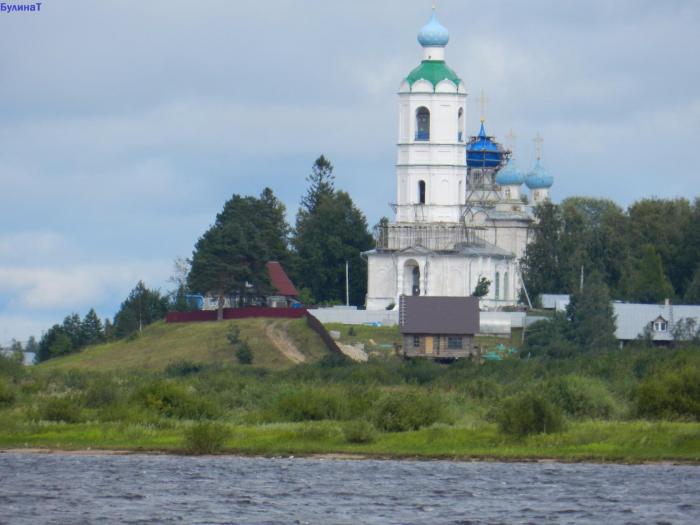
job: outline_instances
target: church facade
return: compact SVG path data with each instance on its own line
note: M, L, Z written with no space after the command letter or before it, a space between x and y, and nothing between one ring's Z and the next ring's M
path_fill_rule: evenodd
M548 199L553 180L538 161L532 171L525 174L518 169L511 153L486 133L483 118L479 135L467 138L465 123L467 93L465 83L445 62L445 52L450 34L438 21L433 10L432 19L419 31L418 40L423 49L423 60L403 81L399 89L399 109L396 171L397 185L396 202L392 204L396 220L378 225L376 233L376 249L366 253L368 264L367 310L395 308L401 295L447 296L463 297L472 295L481 278L491 281L488 293L481 300L482 307L493 309L517 304L521 285L519 261L524 254L533 220L532 207L523 197L522 186L526 185L531 190L530 199L534 206Z

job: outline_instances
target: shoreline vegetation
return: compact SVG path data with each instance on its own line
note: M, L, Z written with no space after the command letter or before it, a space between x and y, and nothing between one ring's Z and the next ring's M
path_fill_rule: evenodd
M536 337L521 352L505 355L502 361L438 363L424 360L402 360L392 348L398 333L386 328L336 326L343 340L364 344L371 358L364 364L325 351L305 325L290 322L285 328L288 338L306 357L306 362L296 365L283 357L265 337L265 319L178 326L154 323L132 340L105 344L28 368L10 358L0 356L0 451L87 453L139 453L254 456L483 461L547 461L637 464L662 462L700 464L700 348L691 342L671 349L645 346L643 341L622 349L569 351L564 358L555 352L537 352ZM252 362L239 360L236 349L242 339L249 345Z

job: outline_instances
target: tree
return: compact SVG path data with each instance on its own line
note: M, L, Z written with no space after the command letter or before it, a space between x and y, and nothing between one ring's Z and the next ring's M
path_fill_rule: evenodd
M26 345L25 346L25 352L30 353L36 354L38 350L38 344L35 337L34 336L30 336L27 341Z
M535 297L542 293L566 293L568 290L561 266L561 238L563 227L563 221L560 209L549 201L535 207L535 224L533 228L533 239L527 246L525 254L521 261L521 268L525 285L531 297Z
M62 325L55 324L46 332L41 337L35 357L35 362L39 363L58 356L68 354L73 351L71 340Z
M121 305L119 311L115 314L113 331L116 338L122 338L140 330L145 326L156 321L164 318L168 307L168 302L166 297L162 296L158 290L151 290L146 287L143 281L139 281L126 299Z
M608 288L599 273L595 272L588 276L582 290L572 294L570 302L567 308L567 313L570 323L570 340L578 345L582 350L593 351L613 348L616 344L616 323L613 308L610 299Z
M351 304L364 304L366 292L367 274L366 262L361 257L362 252L370 249L375 245L364 216L346 192L338 191L330 195L324 195L311 212L302 207L299 211L292 241L297 257L297 279L300 286L309 290L315 301L322 302L343 301L345 297L345 266L348 262L350 286L349 291Z
M687 304L691 304L700 305L700 263L694 273L691 281L685 292L684 301Z
M333 165L322 154L314 163L311 174L306 179L309 184L306 194L302 197L301 204L301 208L307 213L314 213L323 198L333 196L335 192L334 185L335 178L333 174Z
M478 297L480 298L485 296L488 294L491 283L492 282L485 277L481 277L476 286L472 295L474 297Z
M94 309L90 309L84 318L81 324L81 338L82 346L92 345L103 341L104 337L103 326L101 321Z
M664 299L673 297L673 288L664 271L661 257L657 252L654 246L650 244L647 244L642 247L641 254L641 259L637 262L636 267L630 276L629 295L632 300L643 303L661 303Z
M215 223L197 242L191 261L191 269L186 283L190 289L203 294L212 293L219 299L218 319L223 319L223 308L225 296L233 293L244 302L252 295L264 293L270 286L265 264L271 260L287 259L286 239L288 228L284 219L284 207L267 187L258 199L236 195L226 202L222 211L217 215Z
M64 318L62 325L64 333L70 338L71 344L71 348L78 349L83 346L82 329L81 331L82 323L79 313L72 313Z

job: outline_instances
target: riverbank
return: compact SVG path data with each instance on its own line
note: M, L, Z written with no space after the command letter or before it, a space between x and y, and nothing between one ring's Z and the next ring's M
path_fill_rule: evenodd
M494 425L486 424L469 427L438 425L409 432L379 433L369 443L348 443L343 423L332 421L254 425L223 425L219 428L227 435L217 453L247 456L294 456L354 459L411 459L442 460L591 462L636 464L666 462L700 465L700 423L658 422L642 422L592 421L570 423L566 430L559 433L534 435L522 438L504 437ZM111 423L54 424L38 423L10 432L0 430L0 449L29 452L65 452L87 454L127 454L131 453L186 454L185 434L191 424L179 422L160 429L150 425Z

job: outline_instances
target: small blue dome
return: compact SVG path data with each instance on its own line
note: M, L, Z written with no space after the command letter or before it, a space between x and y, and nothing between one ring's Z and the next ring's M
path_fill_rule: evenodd
M527 174L525 178L525 183L529 189L541 189L550 188L553 184L553 176L548 173L541 165L539 159L538 159L532 171Z
M433 10L432 16L429 22L421 28L418 34L418 41L422 47L445 47L449 41L449 33L447 29L438 22L435 11Z
M507 162L507 164L497 173L495 180L496 184L503 186L508 185L520 185L524 183L525 179L525 175L519 170L512 159Z
M487 136L485 130L483 122L482 121L479 136L472 137L467 147L467 164L469 168L499 168L504 162L505 153L501 145L494 141L492 137Z

